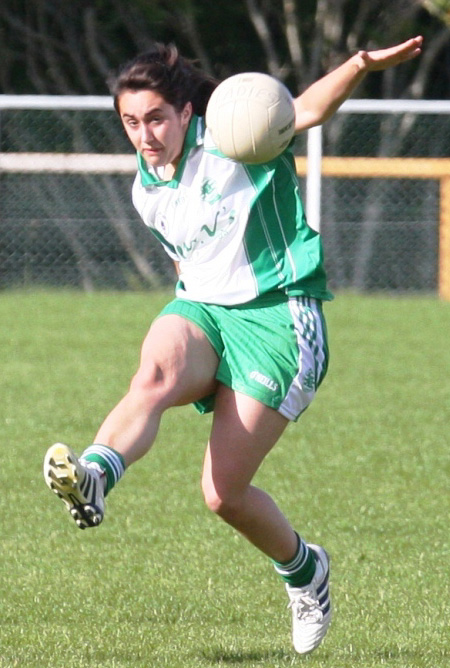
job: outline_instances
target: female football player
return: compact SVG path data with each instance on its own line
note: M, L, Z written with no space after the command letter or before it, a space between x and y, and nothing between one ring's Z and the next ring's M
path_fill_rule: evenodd
M45 454L44 471L46 483L62 499L79 528L99 526L104 514L104 499L127 468L147 453L156 437L162 414L169 408L193 402L200 412L213 411L213 420L204 458L202 485L206 505L268 557L285 583L293 615L293 644L298 653L308 653L319 645L330 625L329 556L323 547L305 542L268 494L251 483L263 459L280 438L289 422L296 421L312 400L327 371L328 350L322 303L331 297L326 284L320 236L308 226L302 206L292 152L289 147L277 158L263 165L246 165L229 159L219 153L204 123L205 108L215 84L172 46L157 45L122 68L112 85L115 107L137 155L138 169L132 192L133 202L146 226L154 233L175 263L178 275L175 297L153 323L143 343L140 364L126 395L105 419L92 443L78 458L68 446L57 443ZM419 55L423 38L416 37L396 46L376 51L359 51L339 67L312 85L294 100L296 134L327 120L369 72L389 68ZM296 490L303 513L308 513L308 501Z

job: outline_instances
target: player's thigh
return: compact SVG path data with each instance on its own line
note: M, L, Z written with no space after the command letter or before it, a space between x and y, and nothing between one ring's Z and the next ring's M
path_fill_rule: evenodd
M140 366L135 378L136 383L147 383L161 386L167 394L169 404L173 405L189 403L214 392L217 384L215 377L219 360L216 352L201 328L190 321L177 315L162 315L153 323L142 345Z
M281 436L288 423L287 419L275 410L247 395L234 391L220 383L217 392L211 433L205 456L203 475L203 488L206 496L213 494L225 499L239 498L245 491L263 460Z

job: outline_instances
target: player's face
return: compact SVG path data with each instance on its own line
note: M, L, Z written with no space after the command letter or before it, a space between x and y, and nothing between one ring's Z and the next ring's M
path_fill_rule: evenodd
M136 150L140 152L148 164L154 167L169 165L176 167L181 155L185 136L192 113L192 106L190 101L180 113L171 105L166 102L163 97L154 91L144 90L140 91L126 91L121 94L118 101L119 111L126 133Z

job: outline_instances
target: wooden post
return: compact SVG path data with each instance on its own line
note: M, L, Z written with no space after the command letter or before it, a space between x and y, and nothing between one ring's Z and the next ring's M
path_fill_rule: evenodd
M439 275L438 280L439 292L439 296L446 300L450 300L450 175L440 179L440 212L439 235Z

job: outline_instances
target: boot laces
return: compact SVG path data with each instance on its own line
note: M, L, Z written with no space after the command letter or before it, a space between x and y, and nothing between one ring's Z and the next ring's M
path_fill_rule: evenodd
M323 619L323 615L318 598L314 594L312 590L296 594L289 603L287 608L292 608L293 612L299 620L309 623L315 623L320 621Z

